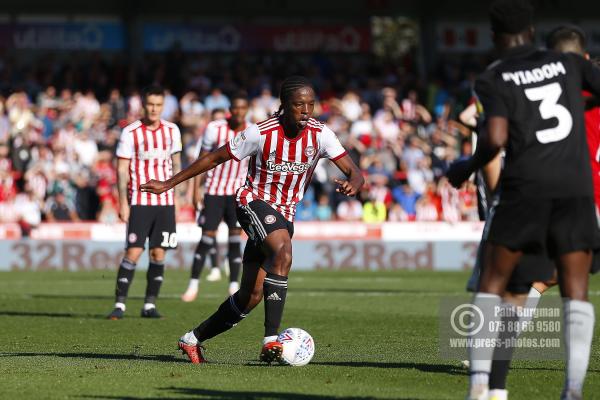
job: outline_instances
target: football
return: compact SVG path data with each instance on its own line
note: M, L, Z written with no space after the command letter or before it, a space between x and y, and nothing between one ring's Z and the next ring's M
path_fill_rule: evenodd
M283 350L281 360L282 364L294 366L303 366L309 363L314 355L315 349L315 344L311 335L302 329L298 328L289 328L280 333L277 340L283 345Z

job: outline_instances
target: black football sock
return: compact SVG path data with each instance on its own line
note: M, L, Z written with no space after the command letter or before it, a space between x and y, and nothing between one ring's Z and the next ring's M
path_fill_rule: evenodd
M211 264L211 268L219 268L218 252L216 240L215 238L212 246L209 251L210 260Z
M489 386L490 390L495 389L505 389L506 387L507 376L509 371L511 360L492 360L492 367L489 379Z
M145 298L145 303L155 304L157 298L163 281L164 271L164 262L159 262L150 260L149 267L147 273L147 284Z
M205 263L207 252L208 254L215 242L215 238L209 236L203 235L201 239L196 248L192 266L191 279L199 279L201 273Z
M238 281L241 268L242 259L241 254L241 250L240 237L238 236L229 238L228 252L228 256L230 275L230 282L236 282Z
M492 365L489 377L489 389L505 389L510 366L514 350L513 342L517 339L519 332L515 327L519 326L519 318L516 313L516 309L513 305L504 303L503 306L511 312L501 319L501 331L498 337L499 341L506 344L506 346L495 348L493 356Z
M265 337L277 335L282 318L287 291L287 285L288 277L277 275L278 274L267 273L263 285L263 289L265 316Z
M115 295L115 299L116 303L125 303L128 295L128 291L134 276L136 264L129 260L124 257L120 264L117 277Z
M228 330L235 326L238 323L247 315L240 311L246 308L240 305L237 293L228 298L223 302L215 313L193 330L193 332L199 342L203 342Z

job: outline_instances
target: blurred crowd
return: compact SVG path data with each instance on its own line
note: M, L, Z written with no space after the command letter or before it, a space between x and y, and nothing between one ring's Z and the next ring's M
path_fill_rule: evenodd
M13 60L0 60L0 222L19 222L25 233L43 221L97 221L110 224L118 220L115 149L122 127L142 117L143 109L140 88L153 82L167 88L163 118L177 123L181 128L184 145L184 166L193 160L195 147L209 121L227 115L230 96L240 90L246 91L251 99L248 120L253 123L267 118L278 108L277 89L282 79L291 74L303 74L313 81L319 100L314 115L334 130L366 177L367 185L356 199L343 198L336 193L333 178L340 174L331 163L321 162L303 202L298 207L296 220L397 221L456 221L477 219L476 188L469 183L460 190L453 189L443 176L450 162L471 152L471 135L469 130L456 121L458 115L469 103L476 69L449 63L426 83L417 79L410 61L392 64L374 60L368 56L310 55L232 56L214 55L190 56L175 51L164 55L147 55L140 67L127 67L118 59L108 61L99 57L74 57L66 62L43 57L27 65L20 65ZM189 189L187 197L179 199L178 220L191 222L195 219Z

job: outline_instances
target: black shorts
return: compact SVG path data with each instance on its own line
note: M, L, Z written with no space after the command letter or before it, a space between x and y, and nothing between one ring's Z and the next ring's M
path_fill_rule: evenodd
M510 194L502 193L498 205L491 211L489 229L485 230L484 239L491 243L502 245L513 251L521 251L533 254L542 254L546 251L551 258L575 251L598 249L600 242L600 233L596 217L594 199L590 197L545 199L541 198L529 198L516 194Z
M266 259L266 253L263 247L264 239L271 233L280 229L284 229L288 231L290 238L293 237L294 229L293 223L284 218L282 214L263 201L259 200L254 200L247 205L238 207L237 210L238 220L242 228L249 237L244 250L243 263L258 263L262 265Z
M236 212L237 204L234 196L232 195L227 196L205 195L204 200L204 206L198 219L198 225L204 229L202 230L216 231L221 221L224 220L229 229L239 228L240 226L238 222Z
M168 249L177 247L177 240L175 214L175 206L149 206L135 205L131 207L127 231L126 248L145 248L146 238L149 238L149 248L160 248Z

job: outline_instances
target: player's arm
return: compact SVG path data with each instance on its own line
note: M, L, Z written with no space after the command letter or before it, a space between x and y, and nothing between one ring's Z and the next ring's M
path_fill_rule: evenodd
M360 190L364 183L364 179L359 168L357 167L348 154L333 131L326 126L322 129L322 156L328 158L345 174L348 179L344 180L335 179L335 182L338 186L336 191L349 196L355 196Z
M129 205L128 192L128 188L130 176L129 174L130 168L130 164L131 160L124 158L118 158L117 163L117 183L119 198L119 218L124 222L128 222L130 209Z
M165 181L151 180L139 187L142 192L149 192L159 194L171 189L180 183L214 168L218 165L230 160L232 157L227 147L229 145L225 145L214 151L209 153L204 156L199 158L186 168L176 174L171 178Z
M206 180L206 174L202 174L197 176L193 180L193 203L196 208L198 208L198 205L203 203L203 187ZM198 157L202 157L209 153L203 149Z
M465 126L472 130L476 130L478 112L477 111L477 106L475 102L473 102L462 111L459 116L459 121Z
M492 116L485 123L486 129L484 134L480 133L477 148L472 157L455 161L450 167L446 174L451 184L455 187L459 187L476 171L483 168L486 176L486 183L491 190L495 189L500 175L500 161L499 157L501 149L504 147L508 139L508 121L505 117ZM497 163L493 164L486 168L487 165L498 157Z
M180 172L182 168L181 153L182 152L178 152L171 155L173 173L176 174ZM182 185L176 188L177 192L176 194L177 194L176 198L180 199L185 197L185 189Z
M344 154L343 156L334 160L333 163L345 174L348 179L344 180L335 179L334 181L338 184L336 191L348 196L355 196L361 189L365 181L360 170L359 169L348 154Z
M495 192L499 182L502 165L502 156L499 152L494 159L487 164L482 168L483 176L485 183L487 187L491 192Z
M145 184L140 186L140 190L157 194L161 193L172 188L182 182L205 172L233 158L238 161L251 155L258 151L260 139L261 136L257 126L254 124L241 133L232 138L228 143L221 147L200 157L189 166L166 181L163 182L152 180Z
M587 90L597 97L600 97L600 68L592 62L577 54L571 53L567 53L566 56L572 58L578 64L580 69L582 73L583 83L583 89Z
M478 144L475 152L472 157L466 159L462 159L452 164L446 175L453 186L458 187L469 178L471 174L487 165L498 156L502 148L506 145L509 136L508 127L508 109L501 94L501 88L496 85L494 73L485 73L481 78L476 81L475 90L483 108L485 117L478 136Z

